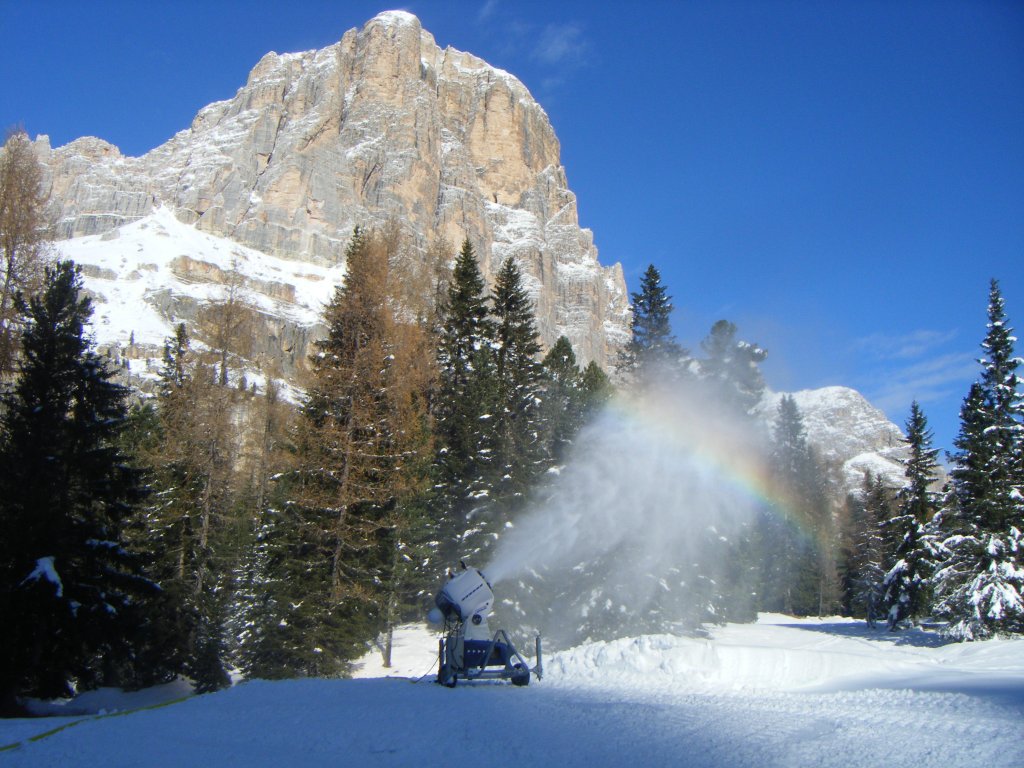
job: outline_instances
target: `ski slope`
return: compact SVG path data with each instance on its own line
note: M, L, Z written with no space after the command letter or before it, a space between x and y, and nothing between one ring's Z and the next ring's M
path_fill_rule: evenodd
M93 692L72 703L39 705L52 716L0 722L0 766L348 766L520 765L525 766L683 766L725 768L733 766L875 766L879 765L1020 767L1024 734L1024 639L945 645L935 634L918 630L893 635L846 619L801 619L765 614L757 624L714 627L709 638L647 636L582 646L545 658L545 678L521 689L505 683L460 684L453 690L431 684L438 636L419 626L397 633L394 668L384 671L377 655L367 656L353 680L250 681L220 693L184 698L180 684L127 695L109 691Z

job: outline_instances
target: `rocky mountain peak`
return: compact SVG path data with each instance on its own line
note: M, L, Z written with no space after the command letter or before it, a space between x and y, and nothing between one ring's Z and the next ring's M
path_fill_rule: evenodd
M508 256L517 260L536 308L539 330L546 345L566 334L582 361L595 360L607 367L628 337L628 295L620 266L601 267L591 231L579 227L576 202L561 165L559 143L545 112L517 78L453 47L441 49L415 16L403 11L385 11L324 49L263 56L233 97L209 105L169 141L138 158L126 157L102 139L80 139L53 150L41 141L36 148L47 170L58 237L69 239L109 233L151 215L163 205L186 225L264 254L328 268L342 266L345 246L355 226L372 227L397 222L414 253L422 253L443 238L454 254L465 237L476 247L483 275L489 279Z
M790 393L801 414L808 442L814 447L821 461L835 472L842 492L860 491L866 471L881 479L891 488L901 488L905 481L903 460L907 458L908 452L902 431L855 389L839 386L830 386ZM777 418L779 402L786 393L767 393L760 407L761 416L770 424Z

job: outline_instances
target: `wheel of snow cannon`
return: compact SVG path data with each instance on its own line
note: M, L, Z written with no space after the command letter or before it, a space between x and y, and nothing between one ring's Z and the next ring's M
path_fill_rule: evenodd
M520 663L517 663L513 668L511 679L512 684L516 686L528 686L530 679L530 670Z
M438 670L436 682L449 687L455 687L457 678L453 667L448 663L446 641L440 638L438 652Z
M453 669L448 665L446 664L441 666L438 675L437 682L450 688L454 688L457 683L457 675Z

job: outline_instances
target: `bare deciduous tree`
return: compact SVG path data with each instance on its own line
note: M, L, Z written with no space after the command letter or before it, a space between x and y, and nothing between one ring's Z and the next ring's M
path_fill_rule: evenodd
M16 329L18 314L16 298L19 293L32 294L39 286L48 252L44 210L46 197L43 191L41 167L33 152L30 140L24 132L16 129L10 132L0 153L0 379L10 376L13 370L18 334Z
M251 354L254 333L253 310L243 302L242 291L246 278L237 270L237 263L233 262L231 270L226 273L223 298L201 308L198 319L198 329L201 335L218 359L219 370L218 377L219 383L223 386L228 385L228 373L229 359L233 357L246 358Z

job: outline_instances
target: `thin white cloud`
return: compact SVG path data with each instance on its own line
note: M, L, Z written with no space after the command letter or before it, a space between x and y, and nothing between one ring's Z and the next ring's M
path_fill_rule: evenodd
M978 366L975 356L966 352L954 352L941 355L904 366L884 367L874 372L874 385L865 387L872 403L888 413L904 412L908 410L911 402L916 401L923 406L967 393L970 383L978 376Z
M480 9L477 14L477 21L481 23L485 22L493 16L497 10L499 5L498 0L487 0Z
M919 358L948 343L956 337L956 331L917 330L910 333L898 335L875 334L859 339L856 343L856 348L867 353L876 359L889 360L909 360Z
M561 24L550 24L546 25L540 36L535 51L537 58L545 63L555 65L578 65L584 62L590 49L590 43L580 26L573 22Z

